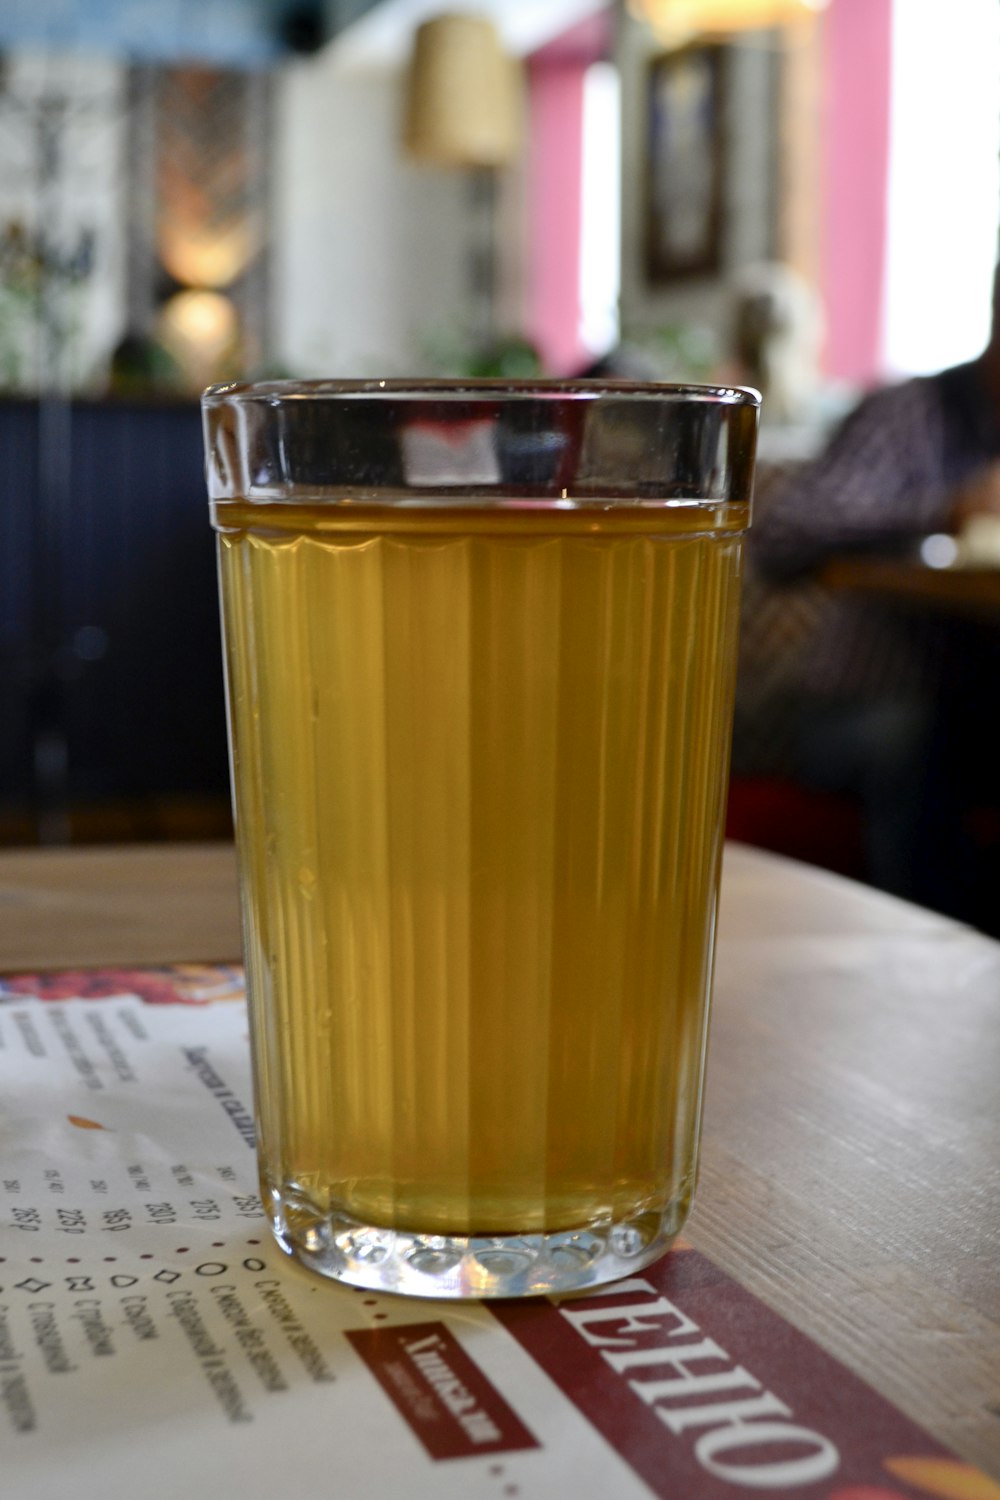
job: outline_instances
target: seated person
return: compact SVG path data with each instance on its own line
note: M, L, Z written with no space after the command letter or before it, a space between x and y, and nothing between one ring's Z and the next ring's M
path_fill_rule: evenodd
M812 641L800 696L795 773L804 783L859 796L865 813L870 878L873 883L931 906L975 919L960 824L962 799L987 778L986 763L978 764L990 725L996 726L998 631L931 609L845 594L832 598ZM749 544L750 565L768 582L789 583L817 574L830 556L858 549L906 555L929 532L958 530L977 512L1000 514L1000 276L997 272L991 341L975 361L925 377L919 377L868 395L842 423L819 458L784 477L754 521Z

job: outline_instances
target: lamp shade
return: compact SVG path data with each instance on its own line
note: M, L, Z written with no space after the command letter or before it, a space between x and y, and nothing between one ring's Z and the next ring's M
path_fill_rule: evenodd
M419 161L455 167L496 167L511 161L517 150L520 133L520 95L516 62L505 53L493 23L485 17L448 13L429 20L417 28L407 84L404 142L408 153Z

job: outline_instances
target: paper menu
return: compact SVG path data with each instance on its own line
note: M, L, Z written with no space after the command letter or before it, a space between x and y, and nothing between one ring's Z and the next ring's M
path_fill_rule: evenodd
M830 1357L696 1252L685 1248L626 1282L573 1301L458 1305L354 1292L298 1270L273 1246L256 1196L245 1010L240 999L205 1005L205 996L238 990L238 972L189 968L0 982L0 1295L0 1491L6 1500L89 1499L120 1491L173 1500L196 1486L219 1500L254 1500L290 1489L339 1496L581 1497L786 1495L851 1500L851 1486L876 1487L880 1500L950 1493L927 1485L944 1471L979 1500L992 1482L961 1464Z
M547 1377L480 1305L455 1308L355 1292L296 1271L272 1244L259 1204L252 1144L245 1009L241 1003L153 1006L127 996L41 1002L9 997L0 1008L0 1134L0 1437L4 1500L86 1499L128 1492L172 1500L190 1490L251 1500L293 1488L321 1494L492 1497L553 1493L556 1476L571 1477L578 1494L647 1494L624 1462L568 1408L539 1415L553 1401ZM372 1371L377 1362L368 1335L411 1324L417 1328L411 1366L426 1388L406 1421ZM477 1372L476 1390L447 1388L439 1371ZM561 1425L568 1418L581 1430L565 1445ZM532 1468L528 1487L520 1468L530 1453ZM531 1430L512 1404L533 1414Z

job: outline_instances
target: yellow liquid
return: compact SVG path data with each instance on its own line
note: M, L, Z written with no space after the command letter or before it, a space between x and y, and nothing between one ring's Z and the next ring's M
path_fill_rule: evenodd
M629 507L561 512L217 505L225 630L264 1199L285 1203L286 1218L350 1214L369 1224L443 1235L545 1231L673 1209L682 1218L693 1187L730 729L742 511L705 536L705 513Z

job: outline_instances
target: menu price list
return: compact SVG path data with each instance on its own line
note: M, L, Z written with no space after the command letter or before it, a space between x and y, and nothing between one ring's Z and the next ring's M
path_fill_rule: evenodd
M126 1484L152 1500L174 1500L187 1484L246 1500L296 1484L350 1496L370 1493L503 1498L552 1494L568 1476L579 1495L648 1493L627 1464L552 1389L548 1378L481 1305L455 1306L381 1296L324 1282L289 1263L273 1245L257 1194L245 1008L240 999L214 1004L148 1004L129 994L103 993L100 1000L34 999L21 988L5 995L0 980L0 1424L5 1500L103 1496Z

